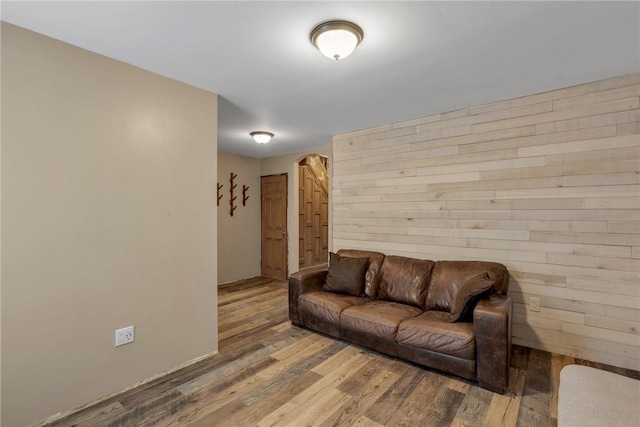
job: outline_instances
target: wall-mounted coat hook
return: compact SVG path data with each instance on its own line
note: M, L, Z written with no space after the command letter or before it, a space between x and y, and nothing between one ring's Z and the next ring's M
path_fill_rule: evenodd
M223 196L221 193L221 189L223 188L223 184L218 183L217 186L217 205L218 207Z
M242 194L243 199L242 202L243 206L246 206L246 201L247 201L249 197L246 193L248 191L249 187L250 186L243 185Z
M237 186L237 184L234 184L234 180L238 176L232 172L230 174L230 202L229 200L230 208L230 216L233 216L234 211L237 207L234 203L238 196L234 196L234 190Z

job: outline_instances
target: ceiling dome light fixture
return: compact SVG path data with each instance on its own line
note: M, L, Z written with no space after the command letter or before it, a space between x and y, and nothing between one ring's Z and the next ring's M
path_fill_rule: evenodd
M269 142L274 136L274 134L270 132L264 131L255 131L250 133L250 135L254 140L256 142L260 144L265 144Z
M351 54L360 43L364 35L362 29L357 25L348 21L336 20L321 23L312 30L310 35L311 43L319 49L323 54L329 58L337 60L344 58Z

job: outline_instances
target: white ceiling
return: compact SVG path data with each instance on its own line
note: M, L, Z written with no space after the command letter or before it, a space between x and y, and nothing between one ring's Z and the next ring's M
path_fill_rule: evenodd
M261 158L331 145L331 135L578 84L640 71L640 2L310 2L228 2L216 1L182 2L161 1L131 2L14 2L2 1L1 10L3 20L90 50L219 94L219 121L218 150ZM323 56L309 43L309 32L314 26L328 19L348 19L363 27L365 38L354 54L337 63ZM248 135L253 130L269 130L277 135L264 147L253 142Z

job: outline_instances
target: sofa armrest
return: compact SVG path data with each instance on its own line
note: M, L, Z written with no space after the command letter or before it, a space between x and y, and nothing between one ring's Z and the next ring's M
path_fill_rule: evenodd
M299 271L290 275L288 280L289 292L289 318L294 325L301 325L298 310L298 299L300 295L308 292L320 290L325 282L328 269L327 263L322 265L308 268Z
M493 293L488 299L480 300L474 309L473 318L476 340L477 361L476 374L481 387L503 394L508 385L511 349L511 325L512 301L509 296Z

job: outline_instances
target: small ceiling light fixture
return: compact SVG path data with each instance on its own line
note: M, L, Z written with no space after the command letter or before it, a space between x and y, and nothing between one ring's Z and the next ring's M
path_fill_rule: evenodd
M360 43L364 35L362 29L357 25L348 21L336 20L321 23L312 30L310 35L311 43L319 49L323 54L329 58L337 60L344 58L351 54Z
M273 133L264 131L255 131L250 133L250 135L254 140L256 142L260 144L265 144L269 142L274 135Z

